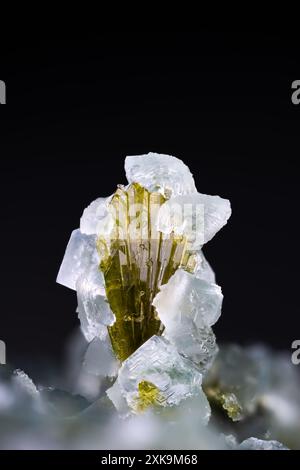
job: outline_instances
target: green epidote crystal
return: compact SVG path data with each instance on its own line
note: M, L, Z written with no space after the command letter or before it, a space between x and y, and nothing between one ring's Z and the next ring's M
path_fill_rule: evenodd
M217 385L213 387L209 387L205 389L205 391L210 401L217 406L221 406L228 416L232 421L240 421L243 416L243 410L235 394L231 392L225 391L221 391Z
M159 405L161 400L161 395L159 389L152 383L148 381L144 380L138 384L138 395L136 403L136 412L142 412L151 406Z
M123 361L153 335L161 335L163 327L152 304L153 300L161 285L167 283L169 279L179 267L193 271L194 267L194 258L192 253L187 250L186 238L176 236L172 233L168 236L164 235L156 229L155 221L159 208L166 200L159 192L150 192L136 183L132 183L128 188L118 187L110 202L110 209L115 215L114 227L109 239L99 238L97 244L102 260L100 265L105 281L106 295L111 308L116 317L115 323L108 329L114 351L119 360Z

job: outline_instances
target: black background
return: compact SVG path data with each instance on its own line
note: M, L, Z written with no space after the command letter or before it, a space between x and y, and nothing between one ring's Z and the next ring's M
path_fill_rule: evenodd
M30 372L34 367L41 368L46 358L58 366L63 356L66 341L77 324L75 292L56 284L55 280L71 231L78 226L82 211L95 197L111 195L118 183L126 183L123 165L125 156L152 151L171 154L183 159L193 172L198 190L208 194L218 194L231 200L233 213L228 225L205 247L205 253L215 270L224 294L223 314L215 327L218 341L263 342L277 348L289 350L292 341L300 337L298 271L299 262L298 207L299 176L298 171L300 107L291 103L291 82L300 78L300 41L283 33L242 31L226 32L204 30L197 33L160 33L156 32L110 33L86 36L84 40L70 39L8 42L1 46L0 77L7 84L7 106L0 106L1 224L1 277L0 336L7 344L7 359Z

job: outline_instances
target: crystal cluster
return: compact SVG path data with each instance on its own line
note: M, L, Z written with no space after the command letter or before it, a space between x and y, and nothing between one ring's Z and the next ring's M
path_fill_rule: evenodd
M226 223L231 213L229 201L218 196L209 196L197 192L192 174L182 161L172 156L150 153L146 155L126 157L125 168L128 186L119 185L111 197L95 199L84 211L80 221L80 228L72 233L57 279L60 284L76 290L78 301L78 314L85 337L89 344L85 357L85 364L88 371L102 377L116 377L113 386L107 390L107 394L119 411L138 413L151 406L161 408L171 405L177 405L183 400L203 393L201 388L202 378L211 365L217 351L215 337L211 328L220 316L223 296L220 288L215 282L214 274L202 252L202 248Z
M95 199L83 212L78 229L72 232L57 279L59 283L76 291L81 329L77 331L69 345L65 371L60 377L46 379L54 386L41 386L24 372L9 365L0 365L0 449L213 449L236 450L283 450L300 448L300 375L288 356L257 345L247 348L234 345L220 346L219 353L212 327L221 315L222 295L212 270L201 249L227 221L230 215L230 204L226 199L197 193L193 177L186 165L175 157L151 153L147 155L127 157L125 163L128 186L118 186L113 196Z

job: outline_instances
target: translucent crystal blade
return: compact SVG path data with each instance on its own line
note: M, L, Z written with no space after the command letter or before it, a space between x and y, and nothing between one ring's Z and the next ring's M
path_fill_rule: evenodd
M67 246L65 253L57 278L57 282L76 291L76 281L90 266L99 264L99 257L96 248L96 237L93 235L86 235L81 233L79 229L73 231Z
M155 334L161 334L162 326L153 306L152 302L161 285L166 283L179 266L188 267L191 260L191 255L186 249L186 243L184 237L176 237L172 234L166 238L156 229L156 218L159 208L165 199L160 193L151 193L138 184L132 184L127 189L120 187L112 198L108 209L114 213L115 221L114 231L111 233L109 242L103 237L98 238L98 247L101 260L100 267L103 272L105 281L106 295L116 320L109 330L113 348L119 359L124 360L131 354L144 342Z
M115 322L115 317L111 310L109 305L105 298L105 294L103 274L99 269L97 265L92 266L79 277L76 283L78 306L78 314L81 324L81 328L84 335L89 342L93 340L94 337L104 338L107 334L107 326L111 325Z
M138 183L142 186L150 191L157 191L167 197L178 195L188 194L196 192L194 180L189 168L178 158L168 155L153 153L149 153L145 155L131 156L126 156L125 165L126 176L129 183Z
M140 411L145 404L159 406L176 405L184 399L194 395L199 395L201 391L202 375L192 363L184 358L177 352L176 348L172 345L163 337L154 336L146 342L125 361L123 363L119 371L118 377L112 388L108 391L108 395L114 402L117 407L123 407L122 398L126 402L128 407L134 411Z

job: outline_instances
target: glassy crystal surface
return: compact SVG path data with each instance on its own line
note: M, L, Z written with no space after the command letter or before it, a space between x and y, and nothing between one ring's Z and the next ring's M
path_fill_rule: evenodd
M216 284L216 279L215 274L211 266L207 260L206 259L202 251L200 250L195 253L194 258L195 264L195 268L194 273L197 278L202 279L210 283Z
M92 202L84 211L80 220L80 232L88 235L92 235L98 233L99 227L104 220L105 220L108 215L107 205L109 198L98 198Z
M97 265L94 265L80 276L77 280L76 284L78 304L78 314L81 324L81 328L88 342L92 341L96 337L105 338L107 334L107 327L115 322L115 318L105 297L104 281L102 273Z
M129 183L138 183L145 188L152 192L159 192L167 198L177 195L195 193L196 189L193 177L188 167L178 158L168 155L153 153L152 152L144 155L132 156L127 156L125 160L125 166L126 176Z
M113 401L118 408L122 410L125 401L128 407L134 411L138 411L142 407L143 409L148 399L148 404L160 406L176 405L190 396L202 393L201 387L202 379L202 375L192 363L184 358L177 352L176 348L172 345L163 337L153 336L146 342L125 361L123 363L119 371L118 377L112 389L108 390L108 395Z
M229 200L217 196L213 196L197 193L173 197L164 203L160 209L158 215L158 230L166 234L174 233L178 235L182 235L186 236L190 246L193 250L200 249L202 245L206 243L213 238L216 233L226 224L231 214L231 209Z
M169 342L176 346L177 351L185 357L192 361L199 369L202 374L205 374L212 364L218 351L218 348L215 335L210 327L203 326L199 328L192 322L182 321L178 329L169 330L167 327L162 334Z
M108 328L114 350L120 360L126 359L144 342L152 336L162 332L163 326L155 311L152 302L161 285L166 284L170 278L179 266L189 268L192 262L192 254L187 251L185 238L171 234L166 238L156 229L156 218L159 208L166 199L158 192L151 193L135 182L127 188L119 187L109 203L109 211L114 212L115 222L114 229L110 236L109 241L103 237L98 237L98 249L101 260L100 267L104 275L107 300L116 318L115 323Z
M199 328L205 326L211 326L217 321L221 313L221 309L223 297L221 289L218 285L207 282L182 269L178 269L170 279L168 283L160 287L160 291L156 296L153 303L157 310L160 318L169 333L174 330L180 329L182 322L193 322Z
M76 290L76 284L77 280L90 266L99 264L99 257L96 248L96 237L93 235L85 235L78 229L73 231L69 240L61 266L57 278L57 282L71 289Z

